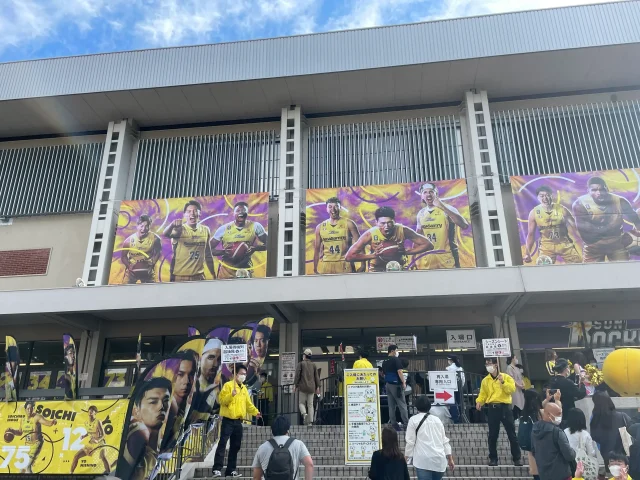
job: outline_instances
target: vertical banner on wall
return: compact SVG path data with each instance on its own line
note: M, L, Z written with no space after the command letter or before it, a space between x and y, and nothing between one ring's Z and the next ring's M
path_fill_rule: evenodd
M129 410L129 422L120 449L121 454L117 466L116 476L123 480L140 479L153 479L158 470L158 455L172 450L183 426L190 396L193 392L198 361L195 354L191 350L175 354L148 367L134 387Z
M133 385L135 385L139 376L140 376L141 370L141 365L142 343L142 338L141 333L139 333L137 342L136 355L136 369L133 382Z
M543 265L559 263L585 263L640 260L640 169L621 169L604 171L524 176L513 176L510 180L515 203L524 265Z
M345 422L345 464L350 465L369 465L374 451L381 449L381 426L380 403L378 369L345 369L344 374L344 379L346 403Z
M65 400L72 400L77 398L78 381L77 374L77 363L76 346L73 337L68 334L64 334L63 337L64 361L65 368L63 373L58 375L56 383L56 388L63 388L65 392Z
M358 272L382 272L388 269L421 270L476 267L472 230L470 224L469 201L465 179L429 182L307 190L306 223L306 274L336 274Z
M17 343L14 337L6 335L5 340L5 354L6 358L4 375L5 401L16 401L18 393L18 372L20 360L19 359L19 353Z
M196 389L191 404L191 410L189 415L187 424L202 422L206 421L214 411L219 393L222 385L222 371L221 354L222 348L225 343L219 338L207 338L204 343L196 385Z
M219 196L126 201L121 203L110 273L109 284L124 284L191 281L235 278L239 276L266 277L268 209L269 193L262 193Z

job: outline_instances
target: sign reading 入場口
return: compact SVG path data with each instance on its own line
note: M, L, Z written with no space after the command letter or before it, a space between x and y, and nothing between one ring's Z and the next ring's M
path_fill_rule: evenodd
M451 350L456 349L476 349L477 347L475 332L475 330L446 330L447 340L447 348Z
M458 389L457 372L453 371L428 371L429 387L430 391L434 392L437 390L448 390L457 391Z
M491 339L482 339L483 347L483 353L485 358L496 357L509 357L511 354L510 342L508 338L495 338Z
M388 347L391 345L396 345L398 348L398 350L416 350L416 345L417 341L415 336L381 336L376 338L377 352L387 352Z
M247 362L248 353L247 344L233 344L231 345L222 345L222 363L227 364Z
M374 451L381 449L381 425L379 387L378 373L377 369L346 369L344 373L345 396L346 400L345 423L345 465L369 465Z

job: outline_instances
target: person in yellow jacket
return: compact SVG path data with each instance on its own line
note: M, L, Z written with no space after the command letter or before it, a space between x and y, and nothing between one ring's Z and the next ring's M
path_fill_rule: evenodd
M225 383L218 397L220 405L220 414L222 418L220 438L216 449L212 474L214 478L221 477L227 441L230 440L230 446L225 476L238 477L242 476L236 470L237 456L241 446L243 434L243 420L247 414L261 418L260 412L253 404L245 384L247 369L243 364L235 364L235 378Z
M521 453L517 438L511 406L512 396L516 389L514 379L510 376L500 372L497 358L488 358L485 363L488 374L482 381L479 394L477 398L476 409L480 412L485 405L488 410L487 414L489 430L488 440L489 446L489 466L498 466L497 443L501 422L506 432L510 443L513 461L515 466L522 466Z
M353 368L356 369L372 369L373 367L371 363L369 362L368 357L368 353L367 351L363 349L359 349L358 351L359 359L354 362Z

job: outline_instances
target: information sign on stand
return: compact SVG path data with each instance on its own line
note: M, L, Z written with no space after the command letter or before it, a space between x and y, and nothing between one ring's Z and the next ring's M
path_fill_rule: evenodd
M242 344L222 345L222 356L221 354L222 363L228 364L241 363L247 362L248 352L247 344Z
M510 342L508 338L494 338L490 339L482 339L483 347L483 353L485 358L502 357L510 357L511 353Z
M444 390L458 391L457 371L428 371L429 384L429 388L432 392Z
M345 465L370 465L371 458L374 452L381 448L381 425L379 379L377 369L344 369L345 401L346 408L345 415Z
M434 392L434 405L448 405L455 404L455 396L453 390L445 389L435 389Z

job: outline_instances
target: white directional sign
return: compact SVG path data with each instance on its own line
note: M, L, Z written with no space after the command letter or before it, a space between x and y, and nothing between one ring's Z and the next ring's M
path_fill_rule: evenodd
M434 390L434 404L438 405L438 404L442 405L443 404L447 405L450 404L455 404L455 400L454 391L446 389L444 390Z
M280 354L280 385L293 385L296 369L296 352L285 352Z
M429 387L430 391L434 392L440 390L446 390L458 391L457 372L453 371L428 371L429 383Z
M446 330L447 340L448 349L452 350L455 349L476 349L477 347L475 332L475 330Z
M222 363L228 363L226 364L247 362L248 351L247 346L244 342L243 344L222 345Z
M377 351L380 352L387 352L388 347L391 345L396 345L398 348L398 350L405 351L416 350L416 336L388 336L386 337L376 337Z
M485 358L494 357L509 357L511 354L510 342L508 338L494 338L492 339L483 339L483 353Z

